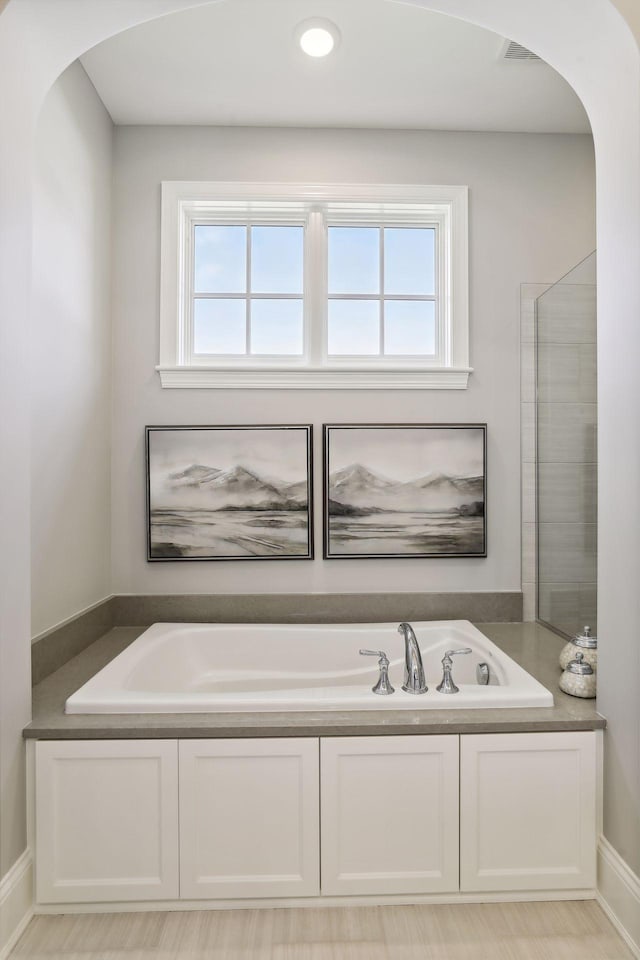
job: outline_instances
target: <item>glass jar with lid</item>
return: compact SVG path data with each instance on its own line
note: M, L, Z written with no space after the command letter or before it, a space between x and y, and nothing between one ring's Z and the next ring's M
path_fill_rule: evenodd
M560 678L559 685L562 691L572 696L588 699L596 698L596 674L592 667L585 659L584 653L578 652L573 660L568 663Z
M560 668L563 670L567 667L568 663L575 658L578 652L582 652L584 662L588 663L594 671L597 669L597 638L592 635L590 626L585 625L582 632L568 641L562 649L560 654L559 661Z

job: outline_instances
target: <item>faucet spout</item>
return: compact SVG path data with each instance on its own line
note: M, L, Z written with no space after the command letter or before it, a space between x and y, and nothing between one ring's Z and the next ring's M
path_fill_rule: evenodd
M398 627L398 632L404 636L405 646L405 665L404 682L402 688L405 692L413 694L422 694L427 692L423 663L418 643L413 629L409 623L401 622Z

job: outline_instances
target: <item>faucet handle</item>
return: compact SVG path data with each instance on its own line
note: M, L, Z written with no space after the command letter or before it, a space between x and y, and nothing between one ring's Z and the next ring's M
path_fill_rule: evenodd
M462 648L455 650L447 650L441 662L443 666L443 678L441 682L436 688L437 692L448 694L454 694L459 692L459 689L454 682L452 676L452 669L453 663L451 658L455 655L467 654L472 653L472 648Z
M372 693L380 695L390 695L395 692L395 688L391 685L388 674L388 670L390 662L385 652L365 649L360 649L360 655L370 656L374 656L378 657L378 664L380 671L380 675L378 681L372 689Z
M448 659L455 655L469 654L472 653L472 648L461 648L456 650L446 650L442 663L443 662Z

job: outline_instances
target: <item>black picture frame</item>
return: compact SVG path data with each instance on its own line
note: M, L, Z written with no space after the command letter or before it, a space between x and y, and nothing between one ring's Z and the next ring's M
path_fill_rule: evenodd
M483 423L378 423L374 424L323 424L323 559L458 558L485 558L487 554L486 496L487 492L487 425Z
M145 427L147 560L151 562L265 560L311 560L314 555L313 520L313 426L308 424L269 425L150 425Z

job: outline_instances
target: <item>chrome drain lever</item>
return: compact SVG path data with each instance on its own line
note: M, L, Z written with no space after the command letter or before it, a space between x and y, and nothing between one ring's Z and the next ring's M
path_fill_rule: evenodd
M485 662L479 662L476 667L476 673L477 683L480 685L488 685L490 681L490 670L489 665Z

